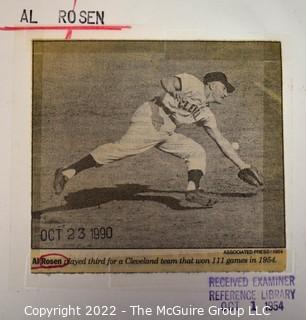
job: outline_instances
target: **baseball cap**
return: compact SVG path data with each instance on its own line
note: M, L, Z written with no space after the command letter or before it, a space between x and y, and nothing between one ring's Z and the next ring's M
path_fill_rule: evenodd
M204 84L205 84L209 83L207 82L218 81L224 84L226 88L228 93L232 93L235 89L234 86L233 86L229 83L225 74L221 72L212 72L206 74L203 79Z

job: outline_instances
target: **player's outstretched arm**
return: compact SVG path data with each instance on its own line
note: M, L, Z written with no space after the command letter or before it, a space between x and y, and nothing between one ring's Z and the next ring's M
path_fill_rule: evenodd
M233 148L231 144L222 134L218 128L219 127L204 127L206 131L209 135L216 143L224 155L229 159L241 170L246 168L250 168L251 166L243 161L239 156L237 153Z
M231 160L239 169L238 177L243 181L248 184L257 187L261 187L264 183L263 178L260 174L255 167L253 167L246 163L241 159L228 140L224 137L216 126L211 127L204 127L210 137L214 140L221 150L225 156Z

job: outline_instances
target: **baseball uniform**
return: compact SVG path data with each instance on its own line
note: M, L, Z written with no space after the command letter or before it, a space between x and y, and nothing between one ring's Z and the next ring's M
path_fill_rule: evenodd
M188 170L201 170L204 174L206 170L206 156L205 151L202 146L191 139L181 134L175 132L176 127L185 124L191 124L201 122L204 126L212 128L216 126L216 121L214 116L208 106L204 92L204 83L190 74L183 73L176 76L180 83L181 89L180 97L176 98L167 93L143 104L136 111L131 119L130 125L126 133L119 141L99 146L90 153L94 159L98 164L103 165L131 156L141 153L153 147L170 154L185 160Z

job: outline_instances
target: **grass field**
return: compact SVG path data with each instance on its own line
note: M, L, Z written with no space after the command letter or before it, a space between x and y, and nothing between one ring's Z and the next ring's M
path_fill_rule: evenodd
M285 241L282 136L281 69L278 44L261 43L183 42L57 42L35 42L33 60L33 87L32 246L36 248L217 248L240 247L285 247ZM83 172L70 181L62 196L53 195L52 184L55 169L79 159L100 144L116 141L129 127L129 119L138 106L161 92L159 81L163 77L185 72L190 73L200 78L207 72L223 70L237 89L224 105L212 105L211 108L225 137L240 144L240 157L255 165L265 176L265 188L262 193L238 180L237 169L220 151L203 130L195 126L184 127L177 130L203 145L207 153L207 175L202 181L202 188L218 197L219 203L212 209L191 208L184 200L187 172L183 161L154 149L135 157L125 159L103 167Z

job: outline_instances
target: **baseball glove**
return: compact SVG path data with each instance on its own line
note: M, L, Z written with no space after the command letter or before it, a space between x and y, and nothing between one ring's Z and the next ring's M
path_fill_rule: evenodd
M249 167L251 168L246 168L239 171L238 176L241 180L253 186L254 186L258 187L263 185L263 179L255 167Z

